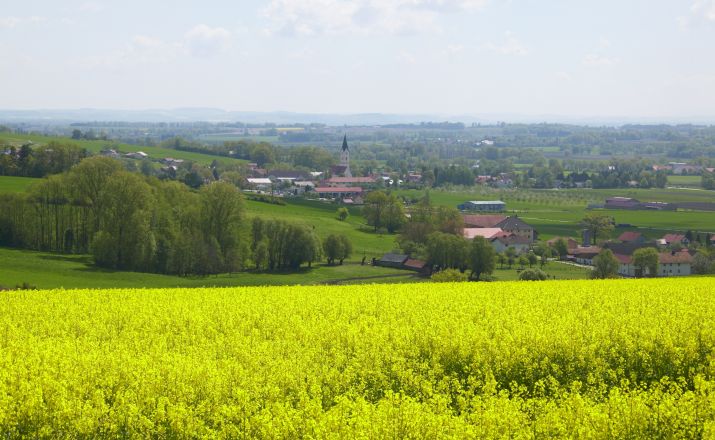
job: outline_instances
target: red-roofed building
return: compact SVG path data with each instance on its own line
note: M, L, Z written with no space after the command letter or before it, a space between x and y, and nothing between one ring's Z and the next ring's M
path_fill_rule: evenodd
M407 259L403 265L405 269L411 270L425 274L429 274L429 268L428 264L424 261L415 259Z
M377 181L372 177L332 177L322 182L328 186L339 185L364 184L373 184Z
M482 237L490 241L493 238L502 237L511 235L499 228L463 228L463 237L467 239L471 240L478 236Z
M686 250L676 252L667 252L659 253L658 276L661 277L686 276L692 274L692 270L693 256ZM628 277L635 277L638 269L633 263L633 257L628 255L616 254L615 255L619 262L619 274ZM648 274L646 268L646 276Z
M685 246L689 245L689 240L682 234L667 234L662 238L667 246L668 245L679 244Z
M493 228L499 223L505 220L508 217L501 215L463 215L464 226L470 228Z
M641 243L645 242L645 238L643 236L640 232L632 231L626 231L621 234L618 239L620 241L623 243Z
M363 189L360 187L318 187L314 190L321 198L331 198L335 199L354 198L363 194Z

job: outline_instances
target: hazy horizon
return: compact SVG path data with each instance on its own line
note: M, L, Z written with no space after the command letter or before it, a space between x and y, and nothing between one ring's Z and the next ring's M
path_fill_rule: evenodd
M520 1L474 0L252 0L236 3L225 1L174 1L169 8L153 3L70 0L61 4L44 0L7 4L0 13L0 50L5 54L0 73L3 89L0 107L8 110L103 109L140 111L170 109L223 109L236 112L330 114L444 115L448 116L513 115L519 120L544 118L573 120L715 121L715 58L715 0L606 2L552 2L543 5Z

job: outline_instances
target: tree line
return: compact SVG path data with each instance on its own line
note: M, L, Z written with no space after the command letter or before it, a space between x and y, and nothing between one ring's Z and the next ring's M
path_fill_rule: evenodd
M183 275L234 272L250 267L269 270L294 269L303 264L318 261L323 256L323 245L312 228L278 220L248 219L242 195L235 185L222 181L213 182L194 190L176 181L165 181L126 171L120 162L107 157L90 157L71 168L69 172L51 176L35 185L26 193L0 195L0 204L7 208L0 211L0 245L62 253L91 253L97 266L114 269Z
M61 173L66 171L89 155L88 151L75 144L55 141L51 141L45 146L35 148L29 143L23 145L19 148L14 146L0 147L0 175L28 177L44 177L48 175Z

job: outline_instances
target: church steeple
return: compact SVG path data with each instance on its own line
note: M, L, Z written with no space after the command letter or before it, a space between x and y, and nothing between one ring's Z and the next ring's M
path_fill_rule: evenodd
M340 166L344 168L343 175L345 177L352 177L350 166L350 153L347 141L347 137L345 133L344 137L340 157Z

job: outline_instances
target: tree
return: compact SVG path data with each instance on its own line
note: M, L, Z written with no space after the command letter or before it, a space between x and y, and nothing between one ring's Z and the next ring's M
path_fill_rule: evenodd
M635 251L633 255L633 263L636 268L636 276L646 276L646 274L651 277L656 277L658 272L659 256L657 250L653 248L642 248Z
M603 249L594 259L594 269L591 274L591 278L599 279L618 278L619 262L610 249Z
M384 214L388 201L388 197L386 193L382 191L374 191L369 193L364 202L365 204L362 210L363 214L367 222L367 224L374 227L375 233L380 228L384 226Z
M81 130L77 129L74 129L72 132L71 138L75 140L79 140L82 138L82 134Z
M349 257L352 252L352 244L348 238L345 235L331 234L326 239L323 245L324 254L329 264L332 265L336 259L341 266L343 264L343 260Z
M435 273L430 277L433 282L443 283L450 282L463 282L468 280L467 275L455 269L447 269Z
M519 274L519 279L523 281L542 281L547 279L547 274L539 269L526 269Z
M467 242L464 238L450 234L435 232L429 236L426 246L427 261L432 267L436 266L441 269L448 268L458 269L463 272L468 265L469 251Z
M202 188L199 193L201 204L201 228L207 242L212 244L210 240L215 240L216 248L216 270L231 272L241 268L243 261L240 236L244 217L244 209L243 196L235 186L226 182L214 182Z
M521 255L518 260L518 262L521 268L524 268L529 262L528 258L524 255Z
M693 263L692 267L693 273L698 274L709 274L715 272L715 264L712 253L706 250L702 249L695 254Z
M555 243L554 241L553 247L560 259L563 259L568 253L568 246L567 241L563 238L558 238Z
M537 264L538 260L538 258L535 253L531 252L530 251L527 255L528 263L529 261L529 265L530 269L535 264Z
M336 212L337 218L341 221L345 221L349 216L349 212L347 208L345 207L339 207Z
M501 268L503 269L504 265L505 264L507 259L505 255L503 253L499 253L497 257L498 262Z
M515 261L517 253L515 249L512 247L508 247L505 251L505 255L507 259L508 267L511 268Z
M593 244L596 244L597 238L603 235L607 235L614 230L613 220L609 217L601 214L593 213L589 213L581 220L581 225L589 231L591 235Z
M406 217L404 211L404 205L395 195L391 194L388 198L387 204L384 213L384 223L385 227L389 233L393 233L402 227L406 221Z
M472 242L469 252L469 266L471 270L471 277L476 278L477 282L483 274L491 275L495 269L496 257L496 253L492 245L483 237L475 237Z

